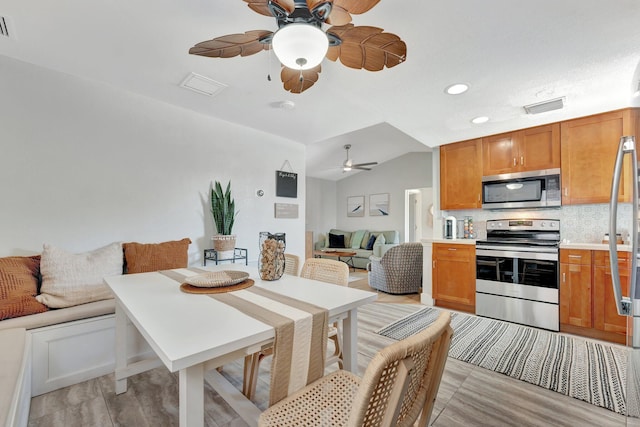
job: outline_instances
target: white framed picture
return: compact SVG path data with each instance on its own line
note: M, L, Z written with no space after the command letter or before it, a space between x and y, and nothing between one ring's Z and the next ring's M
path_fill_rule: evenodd
M348 196L347 199L347 217L363 217L365 208L364 206L365 196Z
M382 193L378 194L371 194L369 200L369 216L385 216L389 215L389 193Z

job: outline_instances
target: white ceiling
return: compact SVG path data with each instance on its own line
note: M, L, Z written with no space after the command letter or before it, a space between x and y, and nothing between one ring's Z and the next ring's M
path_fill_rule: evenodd
M256 29L276 30L275 19L254 13L243 0L120 0L98 1L74 0L2 0L0 14L7 19L12 38L0 36L0 54L51 69L94 80L196 111L297 141L308 146L307 175L337 180L345 176L339 168L345 158L344 143L352 143L351 157L358 163L372 161L382 162L411 151L424 151L441 144L634 105L640 101L630 98L640 78L640 1L634 0L539 0L535 1L487 0L428 1L424 0L383 0L366 14L354 15L353 24L378 26L401 37L407 43L407 62L378 73L352 69L325 59L318 83L300 95L289 94L281 87L278 62L265 51L252 56L226 59L199 57L186 53L195 43L218 36ZM213 98L180 88L182 80L192 71L229 86ZM567 98L565 110L527 116L521 106L563 96ZM456 96L444 94L444 88L455 81L470 84L468 93ZM472 125L469 120L480 115L491 117L484 125ZM277 108L278 103L288 100L295 102L294 109Z

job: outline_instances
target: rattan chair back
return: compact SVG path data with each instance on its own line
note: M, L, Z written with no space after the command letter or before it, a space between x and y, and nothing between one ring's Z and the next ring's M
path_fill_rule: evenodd
M298 275L299 263L299 257L295 255L286 253L284 254L285 260L285 266L284 273L287 274L296 276Z
M384 348L374 356L363 376L353 403L348 425L353 427L375 425L386 426L411 427L420 416L419 426L426 426L431 415L447 357L451 338L453 331L450 325L450 312L443 312L431 326L417 334Z
M335 260L318 258L309 258L304 262L300 276L302 277L340 285L347 286L349 278L349 268L347 264L343 262Z
M450 326L450 312L443 312L434 323L424 330L385 348L376 354L369 364L362 378L343 370L334 371L274 405L261 414L258 425L262 427L335 426L364 427L382 426L387 427L406 427L413 426L426 427L431 416L444 369L453 332Z

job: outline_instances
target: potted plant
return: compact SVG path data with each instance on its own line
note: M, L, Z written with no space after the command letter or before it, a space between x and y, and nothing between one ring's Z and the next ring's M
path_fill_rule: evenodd
M211 209L217 233L212 239L214 248L218 254L218 259L229 259L233 257L236 241L236 236L232 234L232 230L237 212L235 210L235 202L231 195L230 184L230 180L224 192L219 181L216 181L211 191Z

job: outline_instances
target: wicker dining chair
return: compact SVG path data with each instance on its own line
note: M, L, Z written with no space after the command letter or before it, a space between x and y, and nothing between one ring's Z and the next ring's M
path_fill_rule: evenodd
M348 285L349 273L349 268L347 264L340 261L316 258L308 258L303 265L300 275L302 277L344 286ZM261 351L245 357L244 367L243 393L247 398L252 399L256 388L260 362L266 357L273 354L273 346L266 346ZM332 341L334 345L334 352L325 360L325 366L329 366L338 362L339 369L343 369L342 348L342 342L339 322L334 322L328 329L328 339Z
M296 276L298 275L299 265L299 257L295 255L286 253L284 254L285 260L285 266L284 273L287 274Z
M450 326L450 312L443 312L431 326L417 334L390 345L377 353L369 364L362 378L343 370L335 371L275 404L262 413L258 423L258 427L329 426L390 426L407 427L416 425L420 427L427 426L431 416L447 358L450 342L453 332Z

